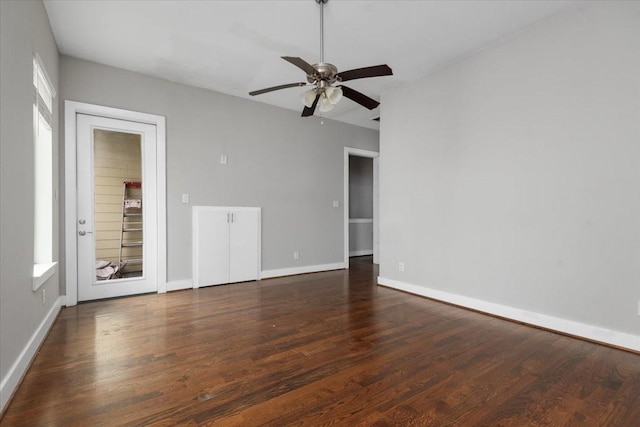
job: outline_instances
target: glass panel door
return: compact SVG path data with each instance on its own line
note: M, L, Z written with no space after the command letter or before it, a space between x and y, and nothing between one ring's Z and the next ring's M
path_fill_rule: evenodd
M78 270L78 301L115 297L157 291L157 257L158 243L156 190L156 129L154 125L80 114L77 117L77 184L78 222L77 226Z
M121 278L139 277L143 275L143 216L141 138L140 134L129 133L100 129L93 129L94 183L94 227L96 272L96 280L113 280Z

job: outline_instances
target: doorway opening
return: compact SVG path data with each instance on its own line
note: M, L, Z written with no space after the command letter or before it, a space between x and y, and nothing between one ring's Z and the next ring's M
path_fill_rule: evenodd
M350 262L350 258L359 257L370 257L374 264L378 262L378 176L378 152L350 148L346 147L344 154L344 237L345 265L348 269Z
M373 256L373 159L371 158L349 155L349 258L357 257L368 256Z

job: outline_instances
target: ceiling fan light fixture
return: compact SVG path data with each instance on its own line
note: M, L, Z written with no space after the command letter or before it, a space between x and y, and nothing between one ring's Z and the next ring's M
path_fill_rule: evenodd
M339 87L328 87L325 89L325 93L327 98L331 104L335 105L339 102L343 95L342 89Z
M303 103L306 107L311 108L315 100L316 96L316 91L314 87L313 89L303 92Z
M334 109L334 105L330 100L326 92L323 92L320 97L319 103L318 104L320 113L321 112L328 112Z

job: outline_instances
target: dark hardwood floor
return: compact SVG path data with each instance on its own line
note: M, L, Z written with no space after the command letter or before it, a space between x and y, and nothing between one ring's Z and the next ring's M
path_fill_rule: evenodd
M528 327L375 285L376 271L369 258L353 259L352 269L215 287L95 302L64 308L0 422L1 426L148 426L193 425L250 426L322 425L421 426L565 426L637 426L640 421L640 355L634 354Z

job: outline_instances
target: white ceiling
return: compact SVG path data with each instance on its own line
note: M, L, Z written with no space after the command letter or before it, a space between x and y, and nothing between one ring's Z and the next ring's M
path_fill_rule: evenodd
M320 54L320 6L313 0L152 1L44 0L45 5L60 52L67 55L167 79L293 110L291 114L299 115L302 109L301 94L305 88L292 88L253 97L248 95L249 91L286 83L305 81L304 72L283 60L279 56L298 56L310 63L318 62ZM349 86L377 100L382 93L427 74L432 70L560 11L576 5L579 1L500 1L484 0L468 1L330 0L324 7L325 61L335 64L340 71L387 63L395 75L350 81ZM379 123L370 120L379 114L379 109L370 111L344 98L331 113L323 113L324 117L376 129Z

